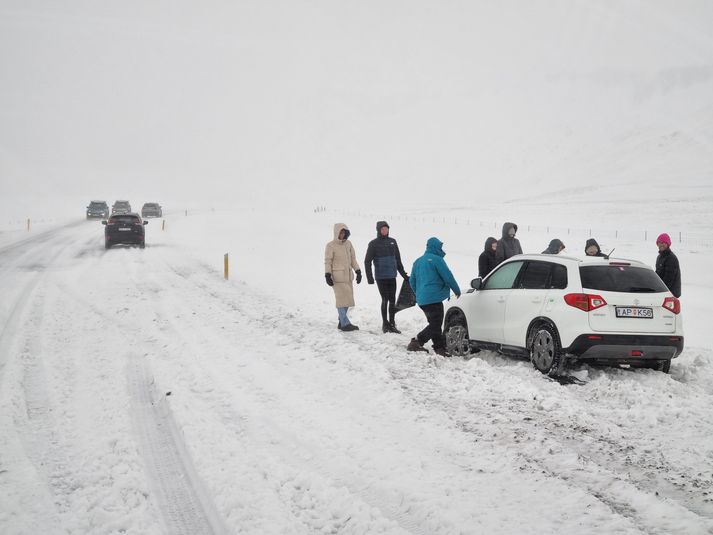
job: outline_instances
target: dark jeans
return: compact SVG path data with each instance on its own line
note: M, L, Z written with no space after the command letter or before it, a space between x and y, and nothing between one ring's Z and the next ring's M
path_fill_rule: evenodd
M445 348L445 338L442 331L442 325L444 317L444 306L441 302L419 306L426 316L429 325L417 335L417 339L420 345L424 345L429 340L433 340L433 349L438 349Z
M393 324L395 316L395 312L396 290L397 286L395 277L390 279L377 279L376 283L382 299L381 304L381 312L383 323L389 322ZM387 304L388 306L388 317L387 314Z

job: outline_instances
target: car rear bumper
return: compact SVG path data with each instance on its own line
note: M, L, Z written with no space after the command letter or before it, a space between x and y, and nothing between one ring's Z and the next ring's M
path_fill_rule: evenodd
M684 345L684 336L668 335L634 335L612 334L591 334L579 335L568 348L563 348L566 353L582 359L587 359L607 361L616 361L622 363L636 363L645 361L671 359L676 357L682 352Z
M141 234L125 233L117 234L105 235L105 239L108 243L115 244L139 244L143 243L145 239L145 235Z

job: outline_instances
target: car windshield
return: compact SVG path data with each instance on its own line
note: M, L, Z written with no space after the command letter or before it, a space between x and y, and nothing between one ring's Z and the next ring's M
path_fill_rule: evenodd
M667 287L653 270L641 267L622 265L607 265L603 266L580 266L580 272L583 288L606 291L630 293L659 293L667 291Z
M98 208L102 208L106 206L106 203L96 202L91 202L90 205L92 207Z

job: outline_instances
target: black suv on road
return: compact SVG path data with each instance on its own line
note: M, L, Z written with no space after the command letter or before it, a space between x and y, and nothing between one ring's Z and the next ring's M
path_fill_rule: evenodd
M145 203L142 208L141 212L141 216L145 218L152 217L162 217L162 207L157 203Z
M131 206L128 200L118 200L113 204L111 214L127 214L132 212Z
M86 209L86 219L95 218L107 218L109 215L109 207L105 201L94 200L89 203Z
M113 214L109 219L101 222L105 227L105 248L108 249L113 245L120 244L133 244L143 248L145 247L145 230L144 226L148 224L148 221L142 221L141 217L135 213L129 213L127 214Z

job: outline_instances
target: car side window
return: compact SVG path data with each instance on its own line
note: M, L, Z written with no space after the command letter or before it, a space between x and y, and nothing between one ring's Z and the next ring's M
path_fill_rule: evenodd
M489 275L485 282L483 289L485 290L496 289L508 289L512 288L522 267L525 262L519 261L515 261L504 264L497 268L493 273Z
M567 273L567 269L564 265L558 264L553 264L552 275L550 286L550 288L555 289L566 289L568 284Z
M549 287L549 282L551 270L553 264L546 262L530 261L526 263L522 273L521 273L518 287L525 289L545 289Z

